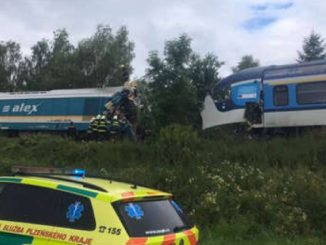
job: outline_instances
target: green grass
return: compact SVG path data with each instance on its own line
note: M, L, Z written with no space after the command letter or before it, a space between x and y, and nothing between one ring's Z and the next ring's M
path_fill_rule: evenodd
M278 138L253 140L243 137L236 137L225 134L211 132L210 137L204 137L190 128L179 126L171 126L161 131L157 137L140 143L126 141L118 142L78 142L51 135L28 135L17 138L0 137L0 174L8 174L12 165L24 165L78 168L86 168L90 173L97 172L102 168L106 169L109 175L146 186L173 193L176 199L197 224L201 226L201 244L291 244L326 244L322 238L326 236L326 131L311 132L303 137Z
M202 239L200 244L203 245L322 245L326 244L326 242L318 238L297 238L293 239L283 238L271 237L273 238L266 238L250 240L235 240L231 238L214 238Z
M305 237L301 236L297 237L282 237L274 235L270 232L264 232L257 234L255 234L250 237L244 236L243 234L239 234L236 230L235 232L234 229L237 225L233 226L222 226L220 230L219 227L207 228L200 231L200 245L322 245L326 244L326 240L321 238L315 237Z

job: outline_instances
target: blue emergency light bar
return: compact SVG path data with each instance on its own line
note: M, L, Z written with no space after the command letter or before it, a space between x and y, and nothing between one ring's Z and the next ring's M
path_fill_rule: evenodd
M82 169L74 169L73 171L72 169L72 173L74 176L81 177L85 177L86 173L86 170Z
M72 169L57 168L51 167L37 167L31 166L33 167L27 166L16 166L12 167L12 172L15 173L35 174L43 174L54 175L69 175L77 177L85 177L86 175L86 170L84 169L78 169L80 168Z

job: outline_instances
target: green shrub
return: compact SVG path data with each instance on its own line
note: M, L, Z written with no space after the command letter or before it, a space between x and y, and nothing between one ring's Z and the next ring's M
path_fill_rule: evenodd
M202 137L190 127L171 125L162 129L157 137L143 143L125 141L119 142L78 142L51 135L31 135L14 138L0 137L0 173L7 173L12 165L25 165L67 167L82 167L95 173L104 168L110 176L127 180L173 193L182 206L201 227L218 227L221 234L234 234L242 239L249 239L266 231L283 236L316 235L322 236L326 234L326 167L325 163L326 135L312 132L301 138L280 138L252 140L244 137L238 138L228 135L222 135L218 138L216 133Z
M155 152L162 162L174 165L179 164L192 164L191 161L193 161L196 156L198 150L200 146L200 139L198 136L197 132L193 130L190 126L182 126L177 124L173 124L160 130L160 132L155 142Z

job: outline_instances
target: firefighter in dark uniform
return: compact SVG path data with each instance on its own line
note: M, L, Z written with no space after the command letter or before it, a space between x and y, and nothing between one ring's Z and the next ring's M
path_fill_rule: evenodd
M116 137L120 135L120 123L118 119L118 116L116 115L114 116L113 117L111 123L110 135L113 137Z
M87 136L88 140L92 140L93 138L93 131L95 126L95 122L96 118L94 117L92 117L89 123L87 132Z
M100 121L101 115L97 115L92 123L92 139L94 140L98 140L98 129Z
M107 120L105 115L102 115L99 120L98 129L98 139L101 141L106 140L107 134Z

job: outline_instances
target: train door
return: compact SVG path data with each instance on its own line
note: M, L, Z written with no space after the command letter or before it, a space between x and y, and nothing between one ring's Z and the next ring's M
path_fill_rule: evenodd
M292 101L294 98L290 96L290 92L294 90L294 87L286 84L265 84L264 87L265 100L264 101L264 127L285 127L290 126L292 119L289 111L292 107Z
M262 118L263 112L262 114L261 97L261 81L257 79L257 80L241 82L233 84L232 87L232 100L234 104L238 107L245 107L244 117L249 124L253 125L262 124Z

